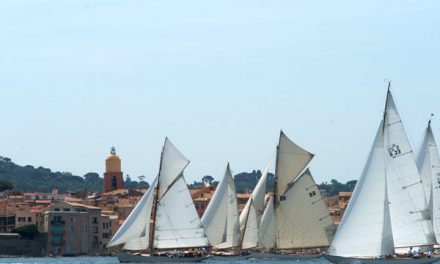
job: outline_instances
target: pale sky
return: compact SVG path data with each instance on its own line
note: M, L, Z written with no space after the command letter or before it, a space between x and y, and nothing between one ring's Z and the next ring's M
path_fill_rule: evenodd
M10 157L16 164L48 167L55 171L68 171L80 176L90 171L103 173L105 158L113 145L122 159L123 172L135 178L143 173L149 183L157 173L161 148L166 135L191 162L185 173L189 183L207 174L220 178L228 160L234 173L262 169L274 154L280 128L295 142L316 155L309 167L317 182L328 181L333 178L343 182L359 178L382 115L388 80L392 80L392 90L411 142L415 150L420 142L430 113L436 113L433 122L434 134L440 139L440 1L272 1L156 1L66 0L62 1L20 0L0 1L0 110L2 114L0 145L0 155Z

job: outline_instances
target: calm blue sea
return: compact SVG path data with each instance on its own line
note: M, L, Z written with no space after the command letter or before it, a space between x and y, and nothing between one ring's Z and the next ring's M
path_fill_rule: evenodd
M29 264L118 264L119 262L117 258L113 257L62 257L58 258L0 258L0 263ZM207 260L201 263L230 264L235 263L239 264L256 263L270 263L285 264L289 263L290 264L294 262L304 264L327 264L331 263L323 259L292 260L262 259L233 260L231 257L231 259L221 260Z

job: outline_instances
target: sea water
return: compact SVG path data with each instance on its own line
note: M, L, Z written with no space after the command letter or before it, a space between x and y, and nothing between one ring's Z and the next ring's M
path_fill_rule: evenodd
M118 264L119 262L117 258L113 257L58 257L54 258L0 258L0 263L28 264ZM225 258L224 260L212 260L208 259L200 263L213 264L230 264L234 263L241 264L259 263L264 264L272 263L281 264L293 263L304 264L329 264L331 263L322 258L304 259L299 260L291 259L280 259L272 258L256 259L236 260L235 261L233 257L229 258Z

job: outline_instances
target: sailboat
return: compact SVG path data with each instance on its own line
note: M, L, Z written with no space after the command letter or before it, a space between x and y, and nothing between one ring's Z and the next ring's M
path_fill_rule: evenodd
M428 203L428 206L433 226L433 230L437 241L440 241L440 168L440 158L438 150L431 126L431 120L429 120L425 133L424 139L418 157L417 162L423 184L426 199Z
M288 250L312 248L328 247L335 231L333 221L323 201L323 199L314 181L311 173L309 169L304 170L312 159L314 155L294 143L281 130L279 141L277 148L275 174L275 179L274 194L271 198L261 218L259 230L258 241L259 247L268 250Z
M230 167L228 162L224 176L219 183L211 200L205 212L202 217L201 222L204 228L210 243L214 249L219 250L232 249L240 246L240 236L239 219L235 186Z
M183 171L189 163L189 160L181 154L168 138L166 138L161 155L159 173L148 190L141 199L128 217L112 238L106 247L110 247L122 244L125 250L145 251L149 251L149 255L133 255L125 253L118 254L118 257L121 262L151 262L164 261L164 257L154 256L156 251L163 250L197 248L208 247L209 243L198 216L183 175ZM175 261L180 262L193 261L200 261L204 258L165 258L166 262Z
M334 263L342 263L356 259L381 258L392 255L397 250L402 248L406 250L412 247L430 246L436 243L433 232L421 179L416 164L415 159L391 93L389 83L384 114L378 129L366 164L342 219L329 250L329 255L325 258Z

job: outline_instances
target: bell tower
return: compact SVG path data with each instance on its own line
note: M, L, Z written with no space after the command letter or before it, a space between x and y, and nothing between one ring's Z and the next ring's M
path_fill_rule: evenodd
M106 167L104 175L104 192L109 192L115 190L124 188L123 187L123 174L121 170L121 160L117 154L116 156L116 151L114 147L112 147L111 150L110 155L107 157L106 162Z

